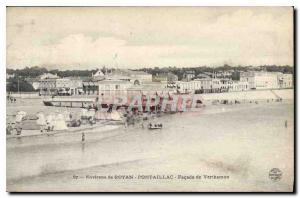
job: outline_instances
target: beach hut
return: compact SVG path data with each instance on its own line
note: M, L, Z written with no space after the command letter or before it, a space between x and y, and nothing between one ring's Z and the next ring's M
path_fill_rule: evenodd
M122 121L122 118L119 112L115 111L112 111L110 114L110 119L114 121Z
M64 118L63 114L59 113L61 114L57 114L53 121L53 130L58 130L56 131L63 130L69 129L68 128L66 122Z
M40 112L35 115L38 117L37 121L36 121L38 125L43 126L47 125L46 124L46 120L45 115L41 112Z
M20 126L22 129L23 130L40 130L40 126L37 123L38 117L35 115L27 115L23 117L21 123L20 121Z
M16 115L16 119L15 120L16 123L20 123L22 121L23 117L24 117L28 114L24 111L18 111Z
M107 112L105 111L106 112L102 111L96 111L95 115L95 119L98 120L107 120Z

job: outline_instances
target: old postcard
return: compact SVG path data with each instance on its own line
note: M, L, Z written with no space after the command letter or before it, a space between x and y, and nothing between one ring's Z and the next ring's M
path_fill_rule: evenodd
M295 77L294 68L293 23L294 7L7 7L6 42L6 171L7 191L12 192L294 192L294 87Z

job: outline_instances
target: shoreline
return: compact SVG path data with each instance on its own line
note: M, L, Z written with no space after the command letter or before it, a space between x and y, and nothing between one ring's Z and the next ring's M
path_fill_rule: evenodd
M115 130L126 129L125 125L120 123L114 124L114 121L106 120L102 120L95 124L91 126L87 126L80 128L75 127L71 127L65 130L49 132L40 132L40 130L35 130L39 133L28 134L24 134L18 135L6 135L6 140L17 139L21 139L33 137L44 137L66 135L66 136L74 134L87 133L103 133ZM198 112L205 113L202 111L208 110L213 112L208 113L213 114L225 113L233 110L234 109L241 110L244 108L230 108L225 111L226 107L237 106L247 108L253 105L257 106L262 104L285 103L293 103L293 100L286 99L279 102L277 101L273 101L267 102L267 100L256 100L257 103L253 102L245 101L238 104L234 104L230 103L226 104L208 104L200 108L199 107L199 111L195 111L193 112ZM175 114L184 114L189 113L193 111L188 111L186 112L177 112L173 114L169 113L162 113L160 116L156 115L151 115L147 117L147 120L143 120L142 123L147 123L152 120L157 119L168 116L171 116ZM134 126L130 125L129 127L130 129L135 128L140 128L136 126L142 122L138 120ZM112 124L106 124L110 122ZM217 111L212 111L214 110L219 110Z

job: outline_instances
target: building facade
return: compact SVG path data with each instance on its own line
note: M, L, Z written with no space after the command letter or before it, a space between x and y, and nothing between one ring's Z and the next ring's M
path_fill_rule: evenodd
M46 79L56 79L61 78L56 74L49 73L45 73L39 76L39 77L41 80Z
M51 78L47 78L45 79L40 79L39 82L39 94L42 95L55 95L57 94L56 83L56 78L52 79Z
M187 81L191 81L195 76L195 71L191 71L193 70L189 71L186 71L183 75L183 79L185 79Z
M102 96L122 96L127 95L127 90L134 85L131 82L119 80L102 80L104 81L99 81L97 82L98 86L98 94Z
M236 81L231 81L229 85L228 90L230 92L234 92L245 91L249 90L249 86L248 82Z
M293 75L291 74L280 74L278 78L279 89L280 88L292 88L293 86Z
M241 72L240 75L240 81L243 82L247 82L249 87L249 89L254 89L256 88L255 83L255 73L251 71L247 72Z
M74 77L71 77L67 78L62 78L56 79L56 88L58 92L58 95L79 95L83 94L83 83L81 79L79 78Z
M155 82L163 82L174 83L178 81L178 76L170 72L166 73L157 74L152 77L152 81Z
M220 79L206 78L200 78L195 80L184 82L186 81L178 81L177 83L177 87L180 92L185 93L216 93L221 91L221 83Z
M140 85L144 83L151 82L152 82L152 75L143 71L137 71L122 69L118 69L113 71L112 71L109 73L105 74L105 79L110 80L118 80L129 81L136 85Z
M281 73L277 72L255 72L254 76L255 88L258 89L274 89L279 88L278 79L278 78Z

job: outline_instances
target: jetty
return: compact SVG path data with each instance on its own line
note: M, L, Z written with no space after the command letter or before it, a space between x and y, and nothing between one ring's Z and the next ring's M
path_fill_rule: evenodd
M44 105L47 106L67 107L80 107L84 108L85 107L89 107L89 106L94 104L96 100L95 98L73 98L69 97L67 98L63 97L65 98L52 98L43 100Z

